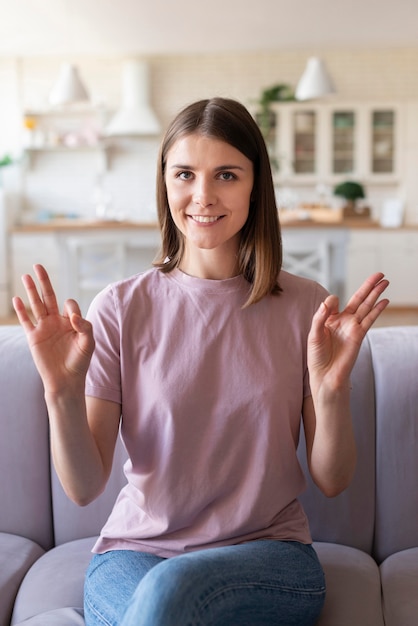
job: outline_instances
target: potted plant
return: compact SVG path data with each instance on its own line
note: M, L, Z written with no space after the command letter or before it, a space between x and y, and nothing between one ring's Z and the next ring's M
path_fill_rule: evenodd
M363 185L361 183L354 181L346 181L337 185L334 189L334 195L342 197L347 201L343 209L344 217L370 217L370 209L367 207L360 207L357 201L365 198L365 193Z

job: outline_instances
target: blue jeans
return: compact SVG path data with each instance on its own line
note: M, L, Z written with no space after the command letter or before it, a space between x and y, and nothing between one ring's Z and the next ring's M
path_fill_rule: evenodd
M86 576L85 589L85 614L86 626L303 626L314 626L322 607L325 596L325 585L323 572L313 546L294 542L270 540L259 540L237 545L207 549L165 559L148 553L119 550L93 556Z

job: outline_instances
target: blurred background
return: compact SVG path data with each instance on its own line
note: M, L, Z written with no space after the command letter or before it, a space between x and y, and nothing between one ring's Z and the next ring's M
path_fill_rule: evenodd
M237 98L249 108L260 125L270 152L285 246L285 267L318 280L344 300L370 271L383 270L391 281L391 307L384 323L418 323L418 4L413 0L353 0L349 3L334 0L271 0L198 3L188 0L143 2L139 0L16 0L12 3L0 0L0 318L13 321L10 305L11 295L22 292L19 275L30 270L35 261L48 266L62 300L70 296L79 298L86 309L92 296L109 281L150 266L159 242L155 208L155 162L162 133L171 117L188 102L216 95Z

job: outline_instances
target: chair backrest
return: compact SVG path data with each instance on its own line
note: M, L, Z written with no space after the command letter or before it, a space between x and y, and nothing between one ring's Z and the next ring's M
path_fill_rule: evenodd
M306 238L287 240L283 248L283 269L291 273L314 280L323 286L328 290L331 290L331 252L329 243L324 240L315 241Z
M94 237L80 237L72 236L65 239L66 252L68 263L68 270L67 274L69 282L68 291L73 298L77 300L83 313L86 313L89 304L95 295L110 283L121 280L128 275L126 252L124 242L111 237L106 239Z

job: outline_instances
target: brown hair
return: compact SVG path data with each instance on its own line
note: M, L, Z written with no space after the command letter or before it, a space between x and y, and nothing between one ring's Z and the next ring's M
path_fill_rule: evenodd
M253 163L254 175L254 182L248 219L242 229L238 258L240 271L251 285L250 294L245 306L256 302L268 294L276 294L280 292L278 278L282 262L282 251L281 236L269 158L263 137L254 119L244 106L235 100L218 97L193 103L182 110L173 120L166 132L161 145L157 168L157 209L162 238L160 256L153 264L165 273L180 265L184 250L183 236L174 224L169 207L165 179L167 153L176 141L182 136L197 133L226 142L241 152Z

